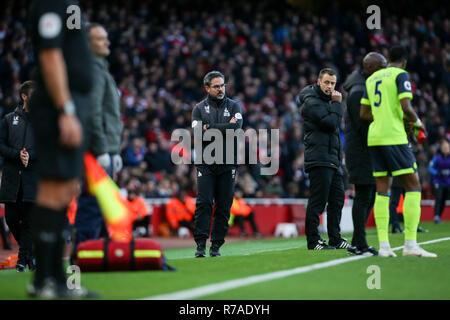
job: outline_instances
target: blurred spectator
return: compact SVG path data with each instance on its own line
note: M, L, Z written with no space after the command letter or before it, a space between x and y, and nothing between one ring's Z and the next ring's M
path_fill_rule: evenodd
M434 187L435 197L436 197L434 211L434 222L437 224L441 224L441 219L442 213L445 207L445 201L450 198L449 187L450 189L450 145L449 140L443 139L440 144L440 149L438 153L434 156L429 165L429 170L431 174Z
M144 231L142 232L137 232L140 236L149 237L150 235L149 231L150 217L150 211L144 199L138 195L137 189L136 185L130 184L127 189L128 192L127 197L127 203L133 216L133 231L139 231L138 227L142 227Z
M166 205L165 212L172 234L175 235L178 233L179 227L183 227L188 228L191 233L193 233L194 229L193 217L195 212L195 202L193 198L186 195L186 193L184 190L180 190L177 185L173 185L173 191L172 196Z
M262 237L261 232L260 234L254 218L254 214L251 208L245 201L242 197L243 193L240 189L235 189L235 195L231 209L230 225L234 224L238 225L241 231L241 237L247 237L248 235L245 229L245 221L249 222L252 230L255 237Z

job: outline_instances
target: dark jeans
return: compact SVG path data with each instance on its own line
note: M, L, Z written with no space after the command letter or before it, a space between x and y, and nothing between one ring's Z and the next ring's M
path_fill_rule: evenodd
M320 238L318 227L320 223L320 216L324 211L327 205L327 226L330 245L337 245L341 241L340 226L341 217L345 199L345 194L342 175L335 169L327 167L314 167L309 171L310 189L310 197L308 201L306 213L305 230L308 244L308 248L314 248L317 242Z
M434 215L437 216L441 217L443 211L445 207L445 202L448 198L449 200L450 192L449 194L450 188L450 187L445 187L439 186L439 187L435 189L435 195L436 199L435 200Z
M352 240L352 245L357 247L360 250L368 248L366 237L365 227L372 208L374 204L375 199L376 187L375 185L355 185L355 197L353 203L352 211L352 215L354 230Z
M209 236L211 228L211 219L213 212L213 203L215 207L212 224L211 241L214 245L220 247L223 243L229 227L228 223L234 192L234 175L231 169L225 169L214 167L202 167L197 169L201 176L197 173L197 182L198 188L195 213L194 218L194 239L197 244L205 244Z
M31 217L31 213L34 203L24 202L20 200L15 203L5 203L5 218L9 228L14 237L19 245L18 259L18 263L26 265L32 257L32 247L33 243L32 236L31 223L30 221Z

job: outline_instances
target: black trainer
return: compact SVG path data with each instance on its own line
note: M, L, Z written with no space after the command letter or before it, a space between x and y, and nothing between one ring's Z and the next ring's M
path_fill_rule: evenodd
M405 231L398 225L394 225L392 228L392 233L402 233Z
M26 272L26 265L25 265L21 263L17 263L16 266L16 271L19 272Z
M352 248L348 248L346 252L350 255L357 255L372 256L376 256L378 255L378 251L373 247L370 246L365 248L359 248L352 246Z
M332 250L337 249L333 246L327 245L325 240L321 239L320 239L313 245L308 247L309 250Z
M347 239L343 238L342 238L338 244L335 245L329 244L335 247L337 249L357 249L349 243L348 243Z
M373 255L374 256L378 256L378 252L374 247L370 246L367 249L363 250L363 254L365 254L369 253Z
M195 253L195 257L198 258L205 257L206 255L206 246L204 245L198 245Z
M430 232L428 230L423 228L419 226L418 225L417 232L420 232L425 233Z
M362 255L363 253L364 252L356 247L352 247L347 249L347 253L350 255Z
M35 271L36 269L36 260L34 257L30 259L29 260L27 264L30 271Z
M210 253L209 251L211 257L217 257L221 256L219 249L219 247L211 246L210 251Z

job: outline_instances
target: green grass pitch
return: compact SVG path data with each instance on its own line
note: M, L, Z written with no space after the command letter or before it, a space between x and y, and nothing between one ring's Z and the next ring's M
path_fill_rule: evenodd
M350 299L354 300L401 299L429 299L433 300L450 299L450 240L423 245L424 249L439 254L437 259L427 258L401 257L401 250L396 250L398 258L369 257L319 269L216 292L214 284L240 279L237 283L244 284L249 277L302 267L333 260L347 258L346 250L320 251L307 251L305 237L287 239L277 238L226 243L221 250L222 257L197 259L193 258L194 247L190 248L168 250L164 252L169 264L177 268L176 272L158 271L92 273L82 273L81 284L86 287L102 294L103 299L141 299L211 285L214 291L191 298L187 295L185 299L228 300L285 300ZM25 288L31 278L31 272L18 273L14 270L0 270L0 299L27 299ZM450 237L450 222L446 221L441 226L430 223L420 223L429 233L418 233L418 242L422 242ZM376 266L379 271L379 288L368 289L367 283L372 274L367 272L368 266ZM391 247L403 246L403 234L390 234ZM378 248L375 228L369 228L367 232L368 243ZM351 240L351 235L343 235Z

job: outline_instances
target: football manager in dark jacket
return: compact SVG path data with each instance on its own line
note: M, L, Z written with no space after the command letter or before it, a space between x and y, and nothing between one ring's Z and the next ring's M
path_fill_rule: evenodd
M360 100L365 90L365 80L375 71L386 66L387 62L384 56L378 53L372 52L366 55L363 60L363 70L356 70L350 74L344 83L344 89L348 92L347 101L347 109L345 117L345 136L346 142L345 147L346 165L349 175L349 182L355 185L355 196L352 209L352 217L354 229L352 240L353 248L348 249L349 254L363 255L379 255L375 248L367 245L365 230L365 226L369 215L374 203L376 190L375 181L372 175L373 171L367 143L367 135L370 122L360 119Z
M5 203L5 216L8 226L19 245L18 261L16 265L17 272L24 272L27 265L32 271L35 267L32 251L32 237L30 221L30 215L36 195L38 175L35 169L36 157L34 146L33 132L29 115L29 98L36 86L33 81L26 81L20 87L19 93L24 105L20 105L11 113L7 114L1 122L0 133L0 155L4 158L4 163L1 186L0 187L0 202Z
M337 78L334 69L326 68L320 71L317 83L304 88L298 97L297 102L301 104L301 114L304 121L305 171L309 174L310 184L310 197L307 205L305 231L307 237L308 249L312 250L335 249L348 249L350 245L340 234L340 226L341 214L344 203L345 197L341 163L342 151L339 130L343 112L341 103L342 95L334 90ZM329 239L329 245L319 235L318 228L320 221L319 217L324 211L327 204L327 227Z
M211 164L204 156L200 162L198 157L202 156L208 142L202 142L201 155L195 153L197 169L197 182L198 188L194 220L195 225L194 232L194 239L197 245L195 257L206 257L206 242L211 231L211 238L210 256L215 257L220 256L219 248L223 245L228 229L228 222L234 194L234 182L236 170L237 157L234 139L226 139L226 130L236 130L242 128L243 119L240 104L225 96L225 78L223 74L217 71L212 71L204 76L204 87L208 94L207 98L202 101L195 106L192 113L192 127L194 131L194 139L202 138L208 131L213 130L220 132L223 139L224 152L221 159L216 153ZM229 156L231 163L227 163L227 152L232 152L234 149L234 157ZM202 137L195 136L195 132L201 125ZM213 203L215 208L211 230L211 219L213 211Z

